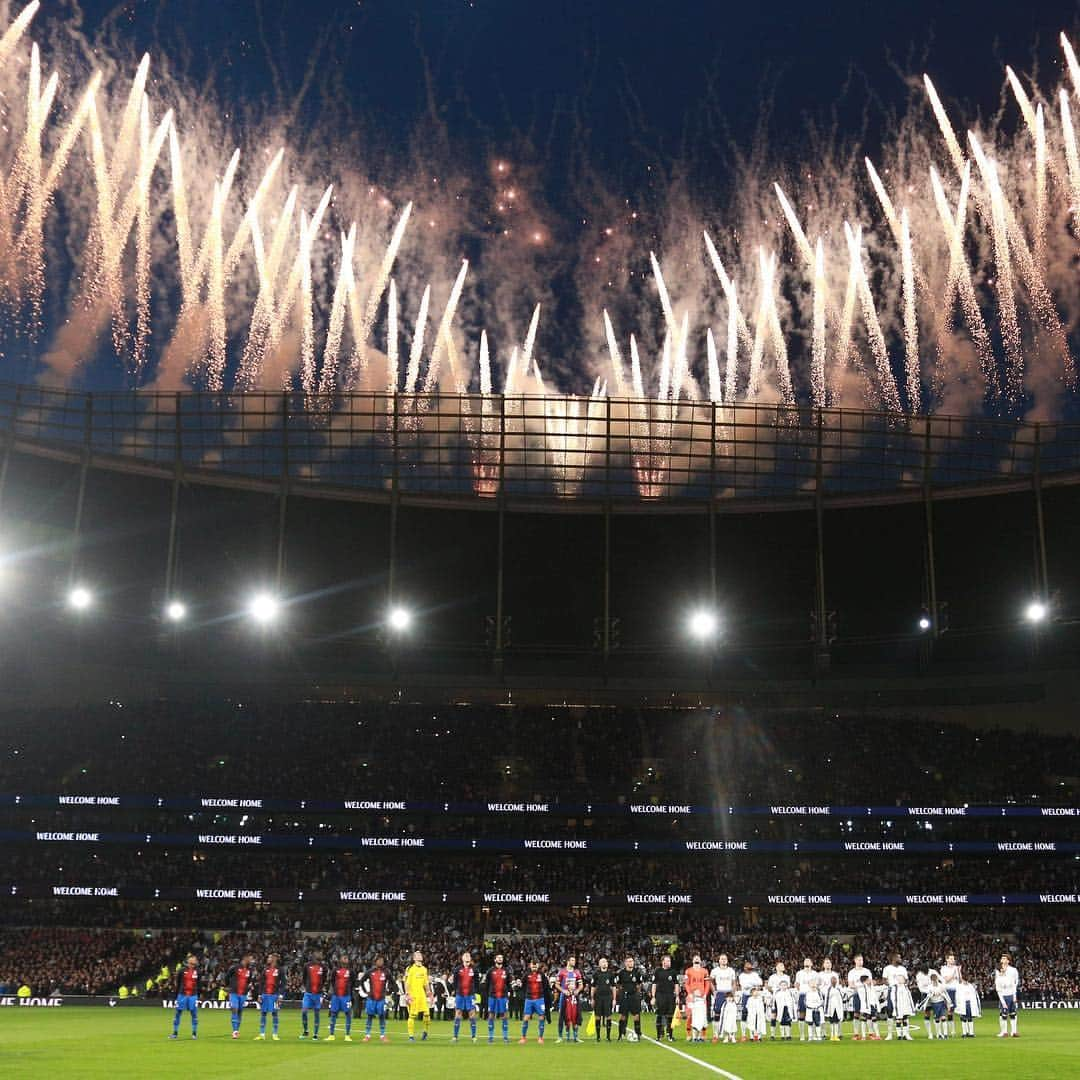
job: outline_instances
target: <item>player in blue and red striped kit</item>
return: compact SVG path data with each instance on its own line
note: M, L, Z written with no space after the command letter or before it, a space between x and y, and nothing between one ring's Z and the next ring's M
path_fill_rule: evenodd
M470 952L466 951L462 955L462 961L455 970L451 979L450 992L455 1000L455 1015L452 1041L457 1042L463 1015L468 1015L472 1040L476 1042L477 1034L476 1009L475 995L480 987L480 980L476 969L473 965Z
M384 958L380 955L375 958L374 966L363 975L360 980L361 993L365 995L365 1029L364 1042L370 1042L373 1020L378 1017L380 1041L389 1042L386 1031L387 992L392 979L384 966Z
M266 1021L268 1013L272 1016L272 1041L279 1041L279 1002L283 998L286 984L285 972L279 965L279 956L275 952L267 956L266 966L260 974L258 982L260 1013L260 1032L255 1038L260 1041L265 1041Z
M300 1040L309 1038L308 1021L309 1010L314 1010L314 1030L313 1039L318 1041L322 1001L329 975L328 966L324 963L321 951L316 950L311 959L304 965L302 977L303 990L302 1005L302 1032L299 1036Z
M174 1040L178 1038L178 1031L182 1013L186 1011L190 1012L192 1039L197 1039L200 976L196 957L190 954L186 959L185 967L178 972L175 981L176 1003L172 1032L169 1038Z
M230 968L226 976L229 993L229 1003L231 1012L232 1036L234 1040L239 1039L239 1031L242 1015L248 996L256 981L256 972L254 968L254 957L249 953L244 955L240 963Z
M345 1016L345 1032L344 1041L351 1042L352 1005L355 980L355 972L351 969L347 956L343 954L338 957L337 965L330 971L330 986L331 990L330 1007L330 1029L326 1041L336 1041L335 1031L338 1015L343 1012Z
M529 962L529 971L522 982L525 996L521 1036L519 1043L525 1045L530 1017L535 1015L538 1020L538 1043L543 1043L547 1011L551 1003L551 989L546 975L539 970L536 959Z
M504 958L502 954L495 954L494 965L487 973L484 980L484 994L487 998L488 1018L488 1042L493 1044L496 1018L501 1018L503 1042L509 1043L509 994L510 976L504 965Z

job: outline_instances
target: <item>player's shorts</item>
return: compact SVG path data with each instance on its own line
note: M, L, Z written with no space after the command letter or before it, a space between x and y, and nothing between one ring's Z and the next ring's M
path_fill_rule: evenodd
M278 1008L279 994L262 994L260 998L260 1010L265 1013L276 1011Z
M800 1016L804 1016L806 1011L806 995L803 991L798 994L797 1006L797 1010Z
M489 1015L499 1017L508 1014L509 1004L507 997L489 997L487 1003L487 1007Z
M463 1013L467 1013L476 1011L476 1003L475 998L471 995L459 995L455 995L455 1010Z
M788 1026L792 1025L794 1019L789 1008L785 1005L781 1010L778 1010L778 1023L782 1026Z
M377 1000L367 997L364 1009L366 1017L378 1018L383 1019L386 1015L386 1002L385 998Z
M673 996L661 996L657 995L654 1012L658 1015L667 1016L673 1015L675 1011L675 1000Z
M330 1011L335 1012L350 1011L352 1003L351 995L332 995L330 999Z
M718 991L714 996L712 1006L712 1011L714 1019L719 1020L721 1016L722 1008L727 996L727 991Z
M408 1005L408 1016L414 1020L426 1016L430 1012L430 1008L425 998L418 1001L414 999L414 1001Z
M619 996L619 1013L623 1016L632 1016L639 1015L641 1011L641 999L639 994L624 994Z
M317 993L304 992L302 999L302 1009L307 1010L309 1009L320 1010L322 1006L322 995Z
M935 1020L942 1020L946 1015L948 1011L948 1007L946 1001L936 1001L931 1003L932 1014Z
M969 1000L967 1000L964 1007L964 1011L961 1015L963 1019L970 1021L975 1019L973 1007L973 1003Z
M546 1004L544 999L540 998L525 1000L524 1009L523 1015L526 1019L532 1015L544 1018L546 1014Z
M594 1013L597 1018L607 1018L612 1016L612 999L611 995L597 995L594 999Z
M950 1002L950 1011L954 1011L956 1006L956 1000L957 992L955 988L946 988L946 993Z
M242 1010L245 1006L246 996L229 992L229 1008L234 1011Z
M198 999L197 995L179 995L176 1000L176 1009L180 1011L187 1011L196 1012L198 1007Z
M822 1010L819 1008L812 1008L807 1011L808 1018L811 1025L816 1027L822 1025Z
M747 1018L747 1014L748 1004L751 996L749 992L741 992L739 999L739 1014L741 1019L746 1020Z
M1004 996L1000 998L1000 1013L1002 1017L1015 1017L1017 1013L1017 1005L1015 996Z

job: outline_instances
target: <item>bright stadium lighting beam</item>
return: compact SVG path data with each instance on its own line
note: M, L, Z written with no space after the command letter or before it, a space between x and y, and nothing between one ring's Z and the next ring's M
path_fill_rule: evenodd
M278 599L273 595L267 592L259 592L252 597L248 606L248 613L255 622L264 626L269 625L278 617L280 606Z
M932 626L932 622L929 615L924 612L924 613L919 616L917 624L918 628L922 633L930 630Z
M412 624L413 618L411 612L405 608L400 606L396 606L390 609L387 618L387 622L390 629L397 633L403 633L409 630Z
M173 599L166 604L165 609L165 616L171 622L178 623L184 620L187 614L187 607L181 600Z
M1044 601L1038 600L1032 600L1026 607L1024 611L1024 616L1027 621L1031 623L1036 624L1043 622L1047 618L1049 611L1048 606Z
M691 613L688 619L688 628L692 637L699 641L703 642L715 637L718 630L719 622L715 612L705 608L699 608Z
M89 609L93 603L93 596L89 589L81 585L75 585L69 590L66 598L68 607L77 612L83 612Z

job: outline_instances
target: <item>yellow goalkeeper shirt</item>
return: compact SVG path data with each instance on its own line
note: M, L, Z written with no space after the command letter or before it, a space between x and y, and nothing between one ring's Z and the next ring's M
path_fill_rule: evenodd
M426 1006L428 994L429 982L428 970L425 966L413 964L406 969L405 976L405 989L414 1007L419 1004Z

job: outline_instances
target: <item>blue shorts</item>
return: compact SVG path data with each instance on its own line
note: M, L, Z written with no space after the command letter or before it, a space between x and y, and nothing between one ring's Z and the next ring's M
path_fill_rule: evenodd
M785 1006L779 1010L777 1019L779 1024L782 1026L789 1026L793 1023L793 1019L787 1006Z
M747 1016L747 1009L749 1000L751 996L747 991L740 994L740 1001L739 1010L740 1016L744 1021Z
M365 1003L365 1015L368 1017L384 1018L386 1014L386 1003L385 999L375 1000L369 997Z
M936 1001L931 1003L931 1008L934 1019L939 1020L945 1017L948 1010L945 1001Z
M545 999L526 999L524 1007L524 1017L527 1018L532 1015L542 1018L546 1015Z
M817 1008L807 1010L807 1014L809 1021L812 1026L821 1026L822 1022L822 1010Z
M956 1002L956 989L950 988L946 988L946 993L950 1001L950 1006L952 1010L955 1010Z
M351 1011L352 998L347 995L332 995L330 1001L330 1011L334 1012Z
M317 993L304 992L302 1000L302 1009L306 1010L310 1009L319 1010L322 1006L322 995Z
M1012 996L1004 996L1000 998L1000 1013L1002 1017L1014 1017L1017 1013L1016 997Z
M508 1014L508 999L505 997L489 997L487 1005L489 1015L496 1016L502 1016Z
M242 995L230 992L229 997L229 1008L234 1011L241 1010L244 1008L246 997Z
M198 999L197 995L179 995L176 1000L176 1009L180 1011L187 1011L196 1012L198 1005Z
M476 1005L475 998L470 995L455 995L455 1010L464 1013L476 1012Z
M260 1008L263 1013L275 1011L278 1009L279 994L263 994L260 998Z
M798 993L797 1010L800 1015L805 1014L806 1008L805 1004L806 996L804 992Z

